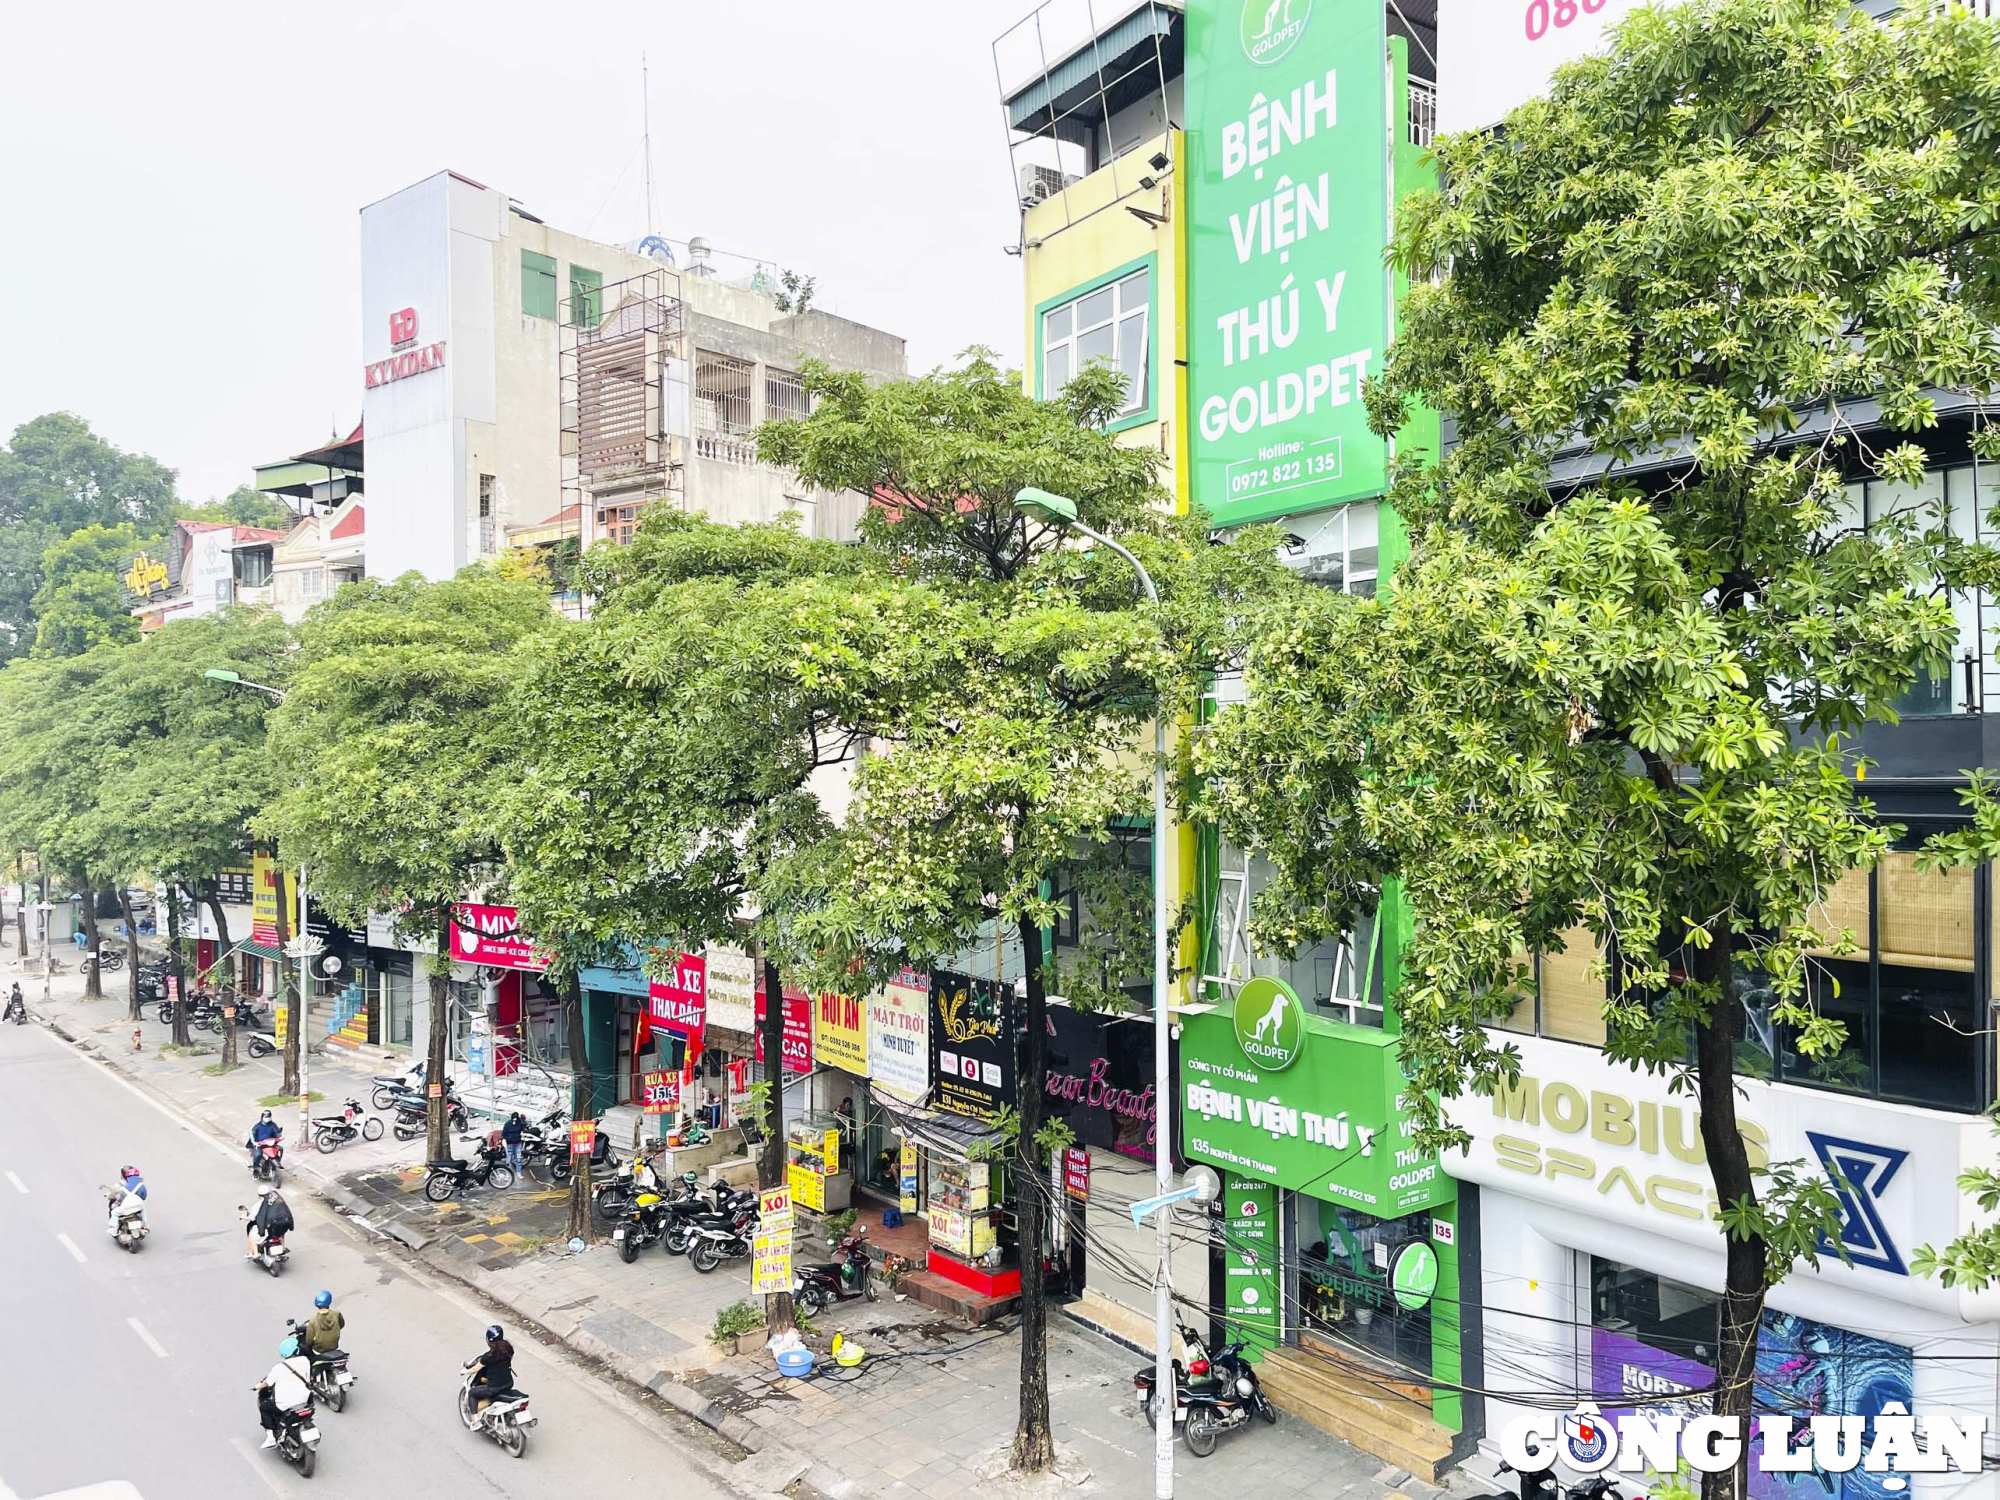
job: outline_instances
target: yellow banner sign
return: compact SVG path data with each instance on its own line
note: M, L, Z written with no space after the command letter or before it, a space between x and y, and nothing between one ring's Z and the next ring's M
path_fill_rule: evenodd
M772 1233L760 1230L753 1235L753 1294L764 1295L788 1292L792 1286L792 1245L790 1232Z
M157 590L166 587L169 577L169 571L165 563L142 553L135 556L131 566L123 577L123 581L128 591L137 596L148 597Z
M867 1077L869 1072L868 1041L868 1009L865 1001L836 994L822 994L813 1003L813 1042L815 1063L836 1068L858 1077Z

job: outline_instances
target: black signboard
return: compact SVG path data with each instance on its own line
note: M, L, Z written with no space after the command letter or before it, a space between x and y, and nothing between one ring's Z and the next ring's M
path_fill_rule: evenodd
M937 1105L947 1112L986 1123L997 1119L1002 1109L1016 1105L1018 1019L1013 986L950 972L934 972L931 977L930 1056Z
M1148 1162L1154 1160L1157 1112L1154 1079L1154 1027L1151 1015L1122 1019L1059 1005L1049 1008L1045 1117L1064 1120L1081 1144L1110 1150Z

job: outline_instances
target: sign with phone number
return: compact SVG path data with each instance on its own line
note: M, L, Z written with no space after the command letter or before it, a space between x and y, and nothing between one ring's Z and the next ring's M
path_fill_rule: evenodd
M1527 0L1524 19L1525 34L1530 42L1540 41L1552 31L1570 28L1581 16L1594 16L1604 11L1610 0Z

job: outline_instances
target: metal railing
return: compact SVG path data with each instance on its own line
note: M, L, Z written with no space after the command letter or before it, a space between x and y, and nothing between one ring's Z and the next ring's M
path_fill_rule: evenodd
M1436 84L1413 77L1408 80L1408 134L1410 143L1420 147L1430 147L1436 134L1438 95ZM1995 0L1983 0L1984 4Z

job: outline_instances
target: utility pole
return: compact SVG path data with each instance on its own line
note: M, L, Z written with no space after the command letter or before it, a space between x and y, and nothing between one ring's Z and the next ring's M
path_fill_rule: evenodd
M47 874L44 870L39 883L40 897L38 908L41 923L42 997L46 1014L50 1004L50 989L51 959L49 942L52 911L49 895Z
M300 1149L309 1138L310 1126L309 1048L304 1032L309 1023L310 985L310 936L307 924L307 902L306 868L302 862L297 877L299 968L299 1000L298 1023L299 1137Z

